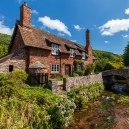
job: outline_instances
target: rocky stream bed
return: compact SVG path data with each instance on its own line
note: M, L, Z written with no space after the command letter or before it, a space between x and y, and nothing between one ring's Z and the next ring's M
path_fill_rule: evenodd
M80 110L77 110L74 114L74 120L75 122L67 129L129 129L129 99L128 95L124 92L122 90L124 84L115 84L115 85L111 87L115 89L114 90L112 89L113 92L109 91L104 91L97 99L91 100Z

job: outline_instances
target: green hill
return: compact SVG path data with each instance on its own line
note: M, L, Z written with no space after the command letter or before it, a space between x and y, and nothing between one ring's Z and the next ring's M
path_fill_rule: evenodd
M123 60L122 55L115 54L111 52L108 52L100 50L93 50L93 52L94 56L100 58L98 59L103 59L113 62L123 62Z
M8 47L10 43L11 39L11 36L10 35L2 34L0 32L0 57L8 53Z

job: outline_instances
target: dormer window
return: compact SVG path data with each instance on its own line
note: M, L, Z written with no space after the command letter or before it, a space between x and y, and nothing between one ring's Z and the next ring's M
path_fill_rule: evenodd
M84 52L82 52L82 59L86 59L86 53Z
M75 57L75 50L74 49L70 49L70 57Z
M52 54L54 55L58 55L59 49L58 45L52 44Z

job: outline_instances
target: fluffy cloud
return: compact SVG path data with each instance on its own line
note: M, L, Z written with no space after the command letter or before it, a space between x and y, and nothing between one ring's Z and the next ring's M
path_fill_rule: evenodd
M38 11L34 10L32 10L32 13L38 15L40 13Z
M21 0L18 0L19 4L21 3Z
M129 8L127 9L125 9L125 14L129 14Z
M103 25L99 27L100 31L102 35L109 35L109 36L113 35L118 32L123 31L127 31L129 28L129 19L125 19L119 20L121 19L115 19L117 20L113 20L109 21Z
M127 38L129 35L122 35L123 38Z
M109 41L104 41L105 43L109 43Z
M14 27L13 29L12 27L12 29L4 25L4 16L1 15L0 18L0 33L11 35L12 35Z
M42 17L39 17L38 21L43 23L44 26L49 28L53 30L58 30L56 31L62 32L70 36L71 38L71 34L68 30L68 27L62 22L57 19L55 20L50 19L50 17L46 16Z
M71 40L72 42L76 42L76 40Z
M82 29L84 28L82 28L78 25L74 25L74 28L79 31Z

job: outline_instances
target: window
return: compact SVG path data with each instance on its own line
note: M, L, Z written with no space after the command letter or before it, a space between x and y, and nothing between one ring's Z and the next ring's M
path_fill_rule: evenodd
M78 65L78 71L82 70L81 69L81 65Z
M54 55L58 55L58 51L59 49L58 45L52 44L52 54Z
M9 65L9 72L12 72L13 70L13 65Z
M60 65L58 64L53 64L52 63L51 72L60 72Z
M75 53L74 49L70 49L70 57L75 57Z
M86 59L86 56L85 52L82 52L82 59Z

